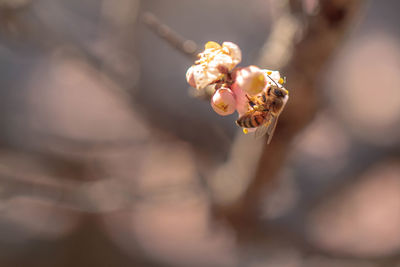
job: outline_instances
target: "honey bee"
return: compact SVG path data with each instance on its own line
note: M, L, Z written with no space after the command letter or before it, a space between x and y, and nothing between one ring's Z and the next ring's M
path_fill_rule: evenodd
M274 81L272 78L268 76L275 84L269 87L267 91L263 91L261 95L251 99L248 95L246 95L249 101L250 109L247 113L243 115L236 120L236 124L244 129L244 132L248 128L257 128L255 134L256 138L263 136L266 134L268 135L267 143L270 143L275 130L278 119L288 99L288 91L283 87Z

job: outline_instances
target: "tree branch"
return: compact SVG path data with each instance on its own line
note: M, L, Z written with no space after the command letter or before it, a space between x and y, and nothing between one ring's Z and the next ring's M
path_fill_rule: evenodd
M361 1L357 0L344 1L340 0L320 1L320 10L318 14L308 18L307 23L302 23L301 19L294 14L287 14L291 19L293 29L289 32L293 35L285 39L275 37L270 39L266 47L272 47L280 44L272 44L272 42L293 41L302 33L299 41L292 46L291 55L282 71L288 78L286 86L290 92L289 102L280 119L274 139L270 145L263 143L258 163L248 164L247 173L253 173L255 168L255 174L241 197L227 204L216 203L215 211L225 220L229 221L239 235L257 233L257 226L260 222L259 215L260 203L268 187L274 179L284 163L291 145L291 142L298 132L311 122L318 108L319 93L315 85L321 75L321 71L334 52L353 23L356 16L361 7ZM241 145L248 151L243 151L237 155L250 154L254 146ZM261 67L268 67L268 56L262 55ZM281 27L272 31L282 32L282 28L285 24L278 20L274 27ZM257 156L257 150L255 150L254 157L246 160L253 161ZM275 68L280 63L273 62ZM282 18L288 20L287 16Z
M149 12L145 12L142 16L142 20L145 25L149 27L154 33L168 43L173 47L188 57L193 61L197 59L198 50L197 45L194 41L186 39L173 30L165 24L158 20L156 16Z

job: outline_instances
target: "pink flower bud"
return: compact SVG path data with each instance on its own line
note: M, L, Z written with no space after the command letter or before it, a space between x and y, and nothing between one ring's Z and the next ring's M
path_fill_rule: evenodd
M255 95L261 93L262 91L265 87L267 83L266 78L263 71L257 67L255 66L248 66L237 71L236 76L236 84L244 91L250 95Z
M224 116L232 114L235 111L236 107L236 102L235 97L233 93L230 89L226 88L221 88L217 90L213 96L211 101L211 105L215 112L220 115Z

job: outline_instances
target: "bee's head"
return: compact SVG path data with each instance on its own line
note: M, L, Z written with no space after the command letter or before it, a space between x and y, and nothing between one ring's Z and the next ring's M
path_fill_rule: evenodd
M271 89L271 90L273 94L274 95L279 98L283 98L288 95L288 91L285 88L276 86Z

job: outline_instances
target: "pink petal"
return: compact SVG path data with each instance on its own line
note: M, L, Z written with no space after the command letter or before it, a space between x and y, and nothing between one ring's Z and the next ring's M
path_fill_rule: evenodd
M246 94L235 82L232 86L232 90L234 94L236 102L236 107L237 111L239 114L239 116L241 116L247 112L249 108L248 101Z

